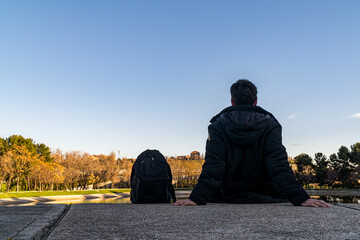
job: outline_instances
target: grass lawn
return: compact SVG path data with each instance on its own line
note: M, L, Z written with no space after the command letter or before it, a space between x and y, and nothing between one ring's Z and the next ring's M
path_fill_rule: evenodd
M13 192L0 192L0 199L3 198L12 198L33 197L51 196L68 195L74 195L95 194L100 194L113 193L126 192L130 192L130 188L127 188L123 189L107 189L87 190L66 191L44 191L40 192L36 191Z

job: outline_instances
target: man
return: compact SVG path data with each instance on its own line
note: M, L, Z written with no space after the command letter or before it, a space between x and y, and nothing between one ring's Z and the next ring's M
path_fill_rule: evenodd
M205 162L197 184L188 199L176 201L173 206L180 206L203 205L209 202L236 203L266 203L290 201L295 206L329 207L330 205L321 200L311 199L296 179L288 163L288 159L285 147L282 145L281 126L272 114L257 106L257 89L255 85L246 79L240 79L231 86L231 106L225 109L211 119L209 127L209 134L206 146Z

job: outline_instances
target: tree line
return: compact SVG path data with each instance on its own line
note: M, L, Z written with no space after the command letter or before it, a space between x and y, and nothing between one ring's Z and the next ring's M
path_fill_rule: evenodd
M310 185L328 188L360 188L360 142L350 145L350 149L344 146L340 147L337 153L331 154L328 158L322 153L316 153L313 159L309 155L304 153L296 156L293 160L296 165L295 170L295 175L300 183L306 187L309 187Z
M120 158L116 158L115 153L107 155L92 155L75 151L63 153L62 151L58 150L51 152L49 148L44 144L37 144L31 138L27 138L17 135L13 135L4 139L0 137L0 190L9 191L32 191L55 190L94 189L105 187L111 188L118 187L130 188L130 179L132 167L135 159ZM183 188L195 186L204 160L179 160L172 158L167 158L168 162L172 170L174 183L176 187Z
M135 159L121 158L116 158L115 153L107 155L92 155L75 151L64 153L60 150L52 151L44 144L35 143L31 138L25 138L16 134L4 139L0 137L0 189L4 191L26 191L63 190L109 188L130 188L131 169ZM302 185L309 187L310 185L329 188L360 188L360 143L356 143L349 148L342 146L337 153L332 155L328 158L321 153L317 153L313 160L308 154L301 154L290 160L296 177ZM181 160L171 157L167 159L172 171L174 187L179 188L191 188L195 186L201 171L204 160Z

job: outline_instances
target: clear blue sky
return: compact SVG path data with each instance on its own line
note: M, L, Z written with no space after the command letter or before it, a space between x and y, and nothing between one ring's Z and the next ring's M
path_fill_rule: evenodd
M348 147L360 140L360 2L355 0L337 1L326 0L310 1L99 1L10 1L2 0L0 4L0 137L4 138L14 134L19 134L55 149L59 148L64 151L77 150L94 154L108 154L113 151L127 157L134 157L147 148L157 148L165 155L185 155L194 150L204 153L209 119L230 104L229 88L238 78L247 78L257 85L259 93L259 105L275 115L283 127L283 142L290 156L295 156L304 152L313 156L316 151L328 155L336 152L342 144Z

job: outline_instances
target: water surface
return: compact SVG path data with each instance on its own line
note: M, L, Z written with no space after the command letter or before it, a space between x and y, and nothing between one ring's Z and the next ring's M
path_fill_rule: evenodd
M65 201L56 201L50 203L52 204L72 204L93 203L105 203L114 204L127 203L131 203L129 197L119 197L121 198L117 198L97 199L77 200ZM358 196L344 196L328 195L326 196L312 196L310 197L315 198L323 200L329 203L355 203L360 204L360 197ZM177 199L180 199L184 197L181 197Z

